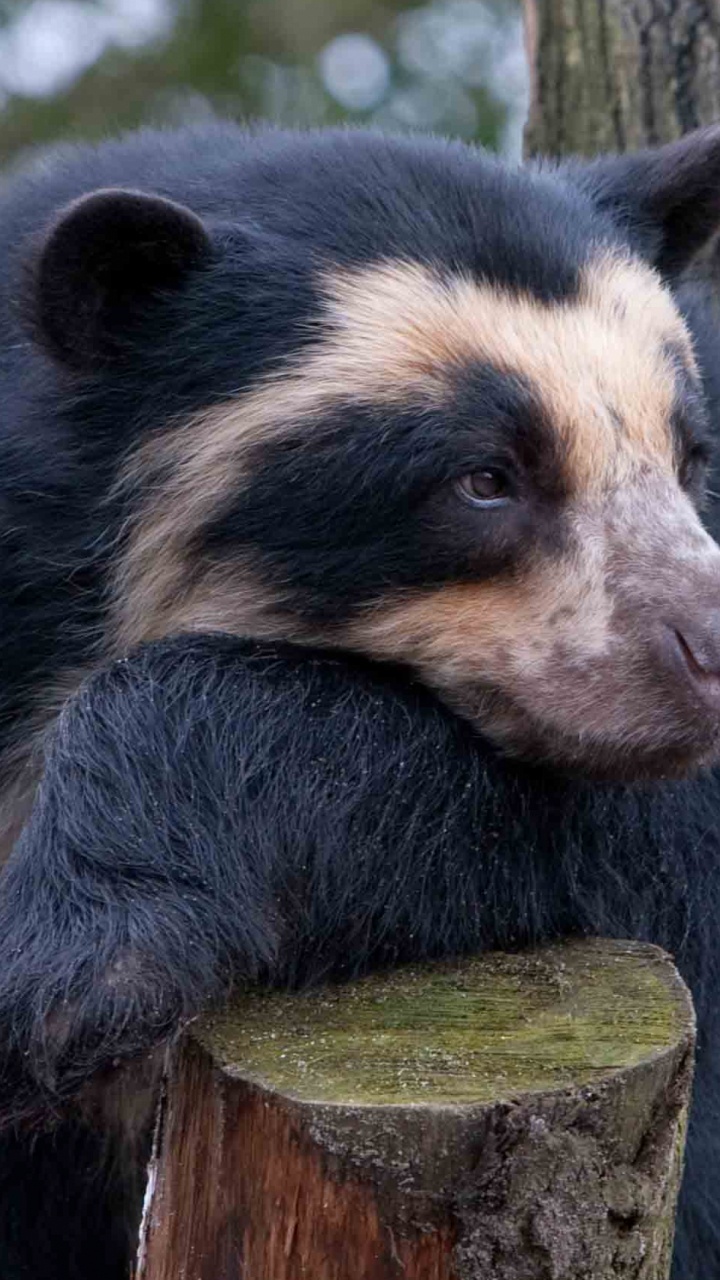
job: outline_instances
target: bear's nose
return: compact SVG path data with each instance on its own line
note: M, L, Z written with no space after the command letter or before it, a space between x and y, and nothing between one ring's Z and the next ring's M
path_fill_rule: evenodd
M720 704L720 608L711 608L701 612L689 611L683 618L665 623L663 648L665 660L676 673L692 684L696 692L709 702Z

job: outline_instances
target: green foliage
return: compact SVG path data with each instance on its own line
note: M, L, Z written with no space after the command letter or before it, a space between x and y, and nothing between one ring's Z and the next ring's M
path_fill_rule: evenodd
M0 0L0 162L59 138L104 136L143 123L176 123L202 119L216 113L239 119L270 119L283 124L374 123L393 129L425 129L467 137L517 153L525 99L525 75L517 0L435 0L418 6L395 0L175 0Z

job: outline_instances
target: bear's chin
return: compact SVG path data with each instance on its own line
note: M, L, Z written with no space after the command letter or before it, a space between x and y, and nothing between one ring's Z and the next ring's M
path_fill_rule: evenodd
M648 724L628 722L624 732L570 733L536 719L506 695L486 689L467 699L453 691L438 690L441 700L462 719L466 721L504 757L549 771L589 781L626 784L690 778L720 762L720 718L705 716L683 718L669 711L664 722L657 717Z
M711 742L671 741L644 745L638 741L627 744L603 740L561 739L549 735L546 742L540 737L531 742L497 741L492 734L486 734L502 754L522 762L574 778L596 783L634 784L678 780L690 778L720 762L720 735Z

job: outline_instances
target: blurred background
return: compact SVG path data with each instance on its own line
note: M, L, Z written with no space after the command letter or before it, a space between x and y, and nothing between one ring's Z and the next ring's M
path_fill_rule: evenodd
M396 0L0 0L0 164L11 162L27 149L47 146L59 138L104 136L144 122L184 123L220 114L243 120L262 118L285 124L321 125L344 121L375 124L395 130L426 130L480 141L513 158L519 156L528 89L518 0L435 0L414 5Z

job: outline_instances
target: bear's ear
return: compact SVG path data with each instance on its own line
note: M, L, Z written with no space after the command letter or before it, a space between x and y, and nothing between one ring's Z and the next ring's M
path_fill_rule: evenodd
M209 259L211 244L202 220L189 209L164 198L126 190L102 189L78 199L61 211L40 241L30 267L28 306L32 326L38 340L60 361L75 369L86 370L98 367L119 356L132 327L155 294L178 287L189 273Z
M607 209L638 238L640 247L661 271L669 275L677 275L720 228L720 125L714 125L689 134L667 145L626 155L604 157L574 170L575 176L599 205Z

